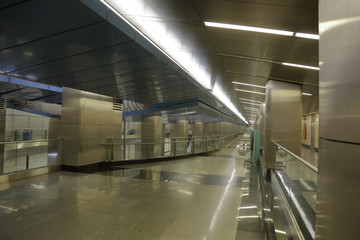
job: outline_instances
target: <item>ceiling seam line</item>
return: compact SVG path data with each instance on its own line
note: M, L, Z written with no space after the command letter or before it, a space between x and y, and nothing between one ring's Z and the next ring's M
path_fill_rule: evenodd
M93 81L97 81L108 78L113 77L117 77L125 75L131 75L131 74L139 72L144 71L150 70L158 68L162 68L164 66L155 66L157 67L153 67L137 70L128 72L119 74L111 75L109 75L105 77L93 79L88 81L82 82L80 83L84 83Z
M90 53L95 52L100 50L104 50L104 49L113 47L123 45L121 44L126 44L134 42L135 41L131 40L125 42L111 45L95 49L87 51L84 52L71 55L54 59L53 59L36 64L29 66L21 68L16 69L8 72L4 72L7 74L12 73L17 71L21 71L27 69L49 63L54 62L68 58L79 56L81 55Z
M43 40L49 38L66 33L77 30L82 28L87 27L98 24L104 22L106 22L106 20L102 20L100 21L99 21L84 25L74 28L66 30L52 34L42 37L35 39L29 41L24 43L18 44L1 49L0 48L0 52L6 50L7 50L21 46L36 42L37 41Z
M7 6L0 8L0 12L1 11L8 8L14 7L21 4L25 4L23 3L30 1L28 0L24 0L22 1L17 3L11 4Z
M117 64L122 63L124 63L130 61L138 60L144 58L153 56L154 55L150 54L145 56L133 58L128 60L124 60L113 63L107 64L102 65L93 67L80 70L68 73L66 73L50 77L39 79L36 81L42 81L57 78L65 76L70 75L77 73L83 72L100 68Z

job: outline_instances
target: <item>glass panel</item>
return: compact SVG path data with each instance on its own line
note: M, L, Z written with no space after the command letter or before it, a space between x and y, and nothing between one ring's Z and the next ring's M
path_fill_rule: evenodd
M25 158L25 169L30 169L42 167L47 166L48 154L48 143L47 141L43 141L41 142L28 142L18 143L17 145L17 149L18 155L26 157ZM18 161L18 165L21 169L22 170L24 166L22 166L24 165L19 163L19 158Z
M12 143L10 144L2 144L1 147L4 151L4 156L3 171L4 175L6 173L15 172L16 170L17 163L16 156L16 143Z
M312 169L296 157L292 155L284 149L278 146L276 148L276 167L275 176L277 177L298 224L302 232L306 239L314 239L315 235L316 204L317 184L317 172Z

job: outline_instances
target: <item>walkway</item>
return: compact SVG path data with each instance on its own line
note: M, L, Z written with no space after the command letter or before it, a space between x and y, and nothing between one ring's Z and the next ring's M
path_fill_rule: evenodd
M257 212L256 205L258 201L257 180L254 168L243 164L249 157L239 155L236 146L240 141L235 141L229 147L212 154L171 161L115 167L110 171L91 174L60 172L31 178L7 184L0 184L0 239L27 239L31 240L52 239L108 239L165 240L186 239L203 240L264 239L260 219L256 218Z

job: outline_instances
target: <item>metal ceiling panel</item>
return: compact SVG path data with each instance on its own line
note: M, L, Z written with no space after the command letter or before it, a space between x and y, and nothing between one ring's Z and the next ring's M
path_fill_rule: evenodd
M311 39L303 39L285 36L279 36L261 33L257 33L225 29L213 28L209 28L208 31L219 53L230 54L241 57L248 57L257 58L260 60L268 61L289 62L307 65L316 66L318 65L318 55L316 54L318 50L318 41Z
M0 10L10 7L11 7L18 4L22 2L24 2L27 0L2 0L0 3Z
M197 82L143 38L97 0L82 0L87 6L78 1L70 0L58 1L30 0L28 1L3 1L0 5L0 28L4 34L0 40L0 71L16 76L61 86L66 86L145 103L156 103L170 101L179 101L195 97L224 112L234 116L229 109L212 96L207 90L200 89ZM303 84L312 88L308 91L316 92L318 84L318 71L299 69L279 65L283 61L316 66L318 62L318 48L316 40L300 39L205 27L203 21L212 21L312 33L317 33L317 1L287 0L260 0L238 1L202 0L187 1L179 0L132 0L128 5L134 6L124 14L131 21L149 23L154 28L141 29L145 32L157 32L158 23L163 23L166 30L166 40L177 44L164 50L170 51L177 50L191 54L191 58L196 60L197 67L211 74L212 87L216 84L221 86L225 94L232 100L242 97L252 99L262 99L261 95L233 91L237 86L230 82L237 81L263 85L269 79ZM46 101L52 101L58 98L47 93L34 92L22 95L34 98L42 98ZM304 108L311 109L316 105L316 94L304 101ZM92 11L88 6L98 9L98 14ZM142 14L135 14L140 8ZM242 89L255 89L247 87Z
M72 55L62 58L51 61L46 61L46 62L25 68L12 72L12 74L23 76L30 73L38 80L53 78L69 73L74 72L82 71L96 67L108 65L128 60L151 55L147 51L139 49L139 46L135 42L131 41L132 42L125 42L114 45L110 45L109 47L97 48L93 51L89 51L84 53Z
M221 57L221 61L224 63L224 67L225 71L232 72L238 71L239 72L250 74L259 74L257 75L268 77L271 71L272 65L272 64L264 62L254 61L245 60L226 57Z
M131 41L128 37L120 33L106 22L101 22L64 33L60 33L44 39L39 40L0 51L0 68L3 73L13 73L14 71L36 65L45 64L50 61L58 60L66 57L80 55L96 49L104 48L112 45ZM26 76L29 78L32 74L32 70ZM36 80L35 77L30 78Z
M16 45L29 43L36 40L52 36L64 32L102 20L99 16L91 11L84 11L84 5L78 1L71 0L53 1L33 0L29 1L10 1L14 4L8 5L9 1L5 1L1 0L0 7L5 4L9 7L4 8L0 8L0 13L2 21L0 21L0 26L2 38L0 42L0 49L4 49L16 46Z

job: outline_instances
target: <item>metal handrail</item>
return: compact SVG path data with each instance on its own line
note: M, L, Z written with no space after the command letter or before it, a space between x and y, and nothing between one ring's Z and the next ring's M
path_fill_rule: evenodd
M114 142L100 143L100 145L113 145L111 146L118 145L140 145L157 144L161 144L165 143L170 144L175 142L164 142L165 138L161 138L163 139L161 141L145 142L124 142L126 140L133 140L131 139L111 139L120 141L118 140L124 141L122 142ZM213 138L207 138L207 136L194 136L191 138L198 137L202 137L207 139L198 140L192 139L193 140L183 141L176 141L176 143L180 143L199 142L204 142L216 140L222 138L229 137L240 133L233 133L231 134L220 136ZM171 137L170 139L184 138L188 138L186 137ZM143 139L137 138L137 140L145 140Z
M167 142L143 142L132 142L128 143L124 142L114 143L100 143L100 145L140 145L157 144L163 144L182 143L199 142L205 142L214 140L216 139L209 139L207 140L195 140L185 141Z
M0 142L0 144L9 144L24 143L40 142L46 142L59 141L63 141L63 139L41 139L37 140L26 140L16 141Z
M297 155L293 153L289 150L282 146L278 143L276 141L272 141L273 143L287 152L294 157L300 162L308 167L312 170L316 172L317 174L318 172L318 168L313 165L310 163L309 163Z

